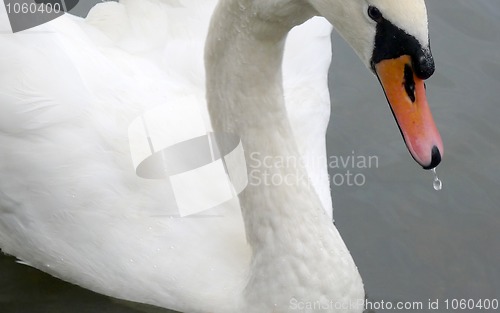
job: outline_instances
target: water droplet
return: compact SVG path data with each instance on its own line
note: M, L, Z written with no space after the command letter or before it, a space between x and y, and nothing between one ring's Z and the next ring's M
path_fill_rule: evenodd
M175 246L170 246L170 249L175 249Z
M442 182L439 178L436 171L436 168L434 168L431 170L434 176L433 184L433 188L437 191L441 191L442 189Z

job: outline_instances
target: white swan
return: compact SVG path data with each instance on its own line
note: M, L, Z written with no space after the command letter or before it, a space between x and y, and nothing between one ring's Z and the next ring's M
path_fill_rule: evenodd
M314 184L249 185L240 196L243 225L237 199L219 207L215 218L166 218L171 212L163 204L164 183L139 179L131 169L127 132L128 124L145 110L193 95L203 99L202 45L213 4L184 1L125 1L99 5L86 22L65 16L20 35L1 34L0 84L0 248L37 268L100 293L186 312L286 312L319 310L329 312L362 312L359 302L364 296L362 281L350 255L328 214L328 186L321 177L326 167L306 168ZM295 48L288 51L283 92L281 65L286 34L295 26L317 15L324 15L349 42L365 64L378 74L412 156L425 168L436 167L442 152L442 143L429 114L422 81L434 72L428 43L426 10L423 0L274 0L222 0L215 10L206 44L207 100L214 130L236 134L241 137L247 159L256 151L259 156L324 157L324 134L329 110L326 95L326 70L330 51L318 52L317 48L328 48L329 27L317 18L296 35L294 44L311 53L295 54ZM300 167L269 168L272 173L297 175L306 170ZM5 30L7 19L2 9L1 25ZM288 101L289 116L285 108L284 92ZM293 67L298 58L305 63Z

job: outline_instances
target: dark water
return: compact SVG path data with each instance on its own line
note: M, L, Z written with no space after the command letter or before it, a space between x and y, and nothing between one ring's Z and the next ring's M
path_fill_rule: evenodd
M366 177L366 184L362 187L339 186L333 190L334 212L338 226L360 269L369 297L376 300L397 301L425 301L429 299L500 298L500 191L500 14L500 2L495 0L441 0L427 1L430 18L431 43L438 71L427 83L428 98L434 117L443 137L445 154L438 172L444 184L442 192L433 191L431 174L420 169L409 156L377 81L367 72L345 44L335 45L332 78L333 114L327 143L331 154L348 155L354 150L357 155L374 155L379 157L379 167L361 171Z
M365 180L363 186L334 186L333 197L336 223L353 255L363 277L369 298L375 301L422 301L426 307L429 299L440 301L440 309L432 312L464 312L460 310L445 310L443 303L446 299L487 299L500 298L500 147L500 2L496 0L428 0L432 46L438 71L427 83L429 101L445 145L444 160L437 170L445 186L440 193L433 190L431 173L420 169L407 152L378 83L345 44L334 34L335 42L332 81L333 116L328 135L329 154L336 156L376 156L379 166L366 169L347 168L353 173L362 174ZM13 258L0 256L0 313L77 312L149 312L152 308L131 306L60 281L29 267L15 263ZM81 1L78 10L84 11L92 3ZM346 169L333 169L332 174L343 173ZM403 312L422 312L422 310L406 310ZM482 312L476 309L467 312Z

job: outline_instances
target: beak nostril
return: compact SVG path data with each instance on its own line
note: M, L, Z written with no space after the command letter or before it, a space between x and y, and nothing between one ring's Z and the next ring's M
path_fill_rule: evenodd
M410 99L412 103L415 103L416 99L415 90L415 82L413 74L413 70L411 68L409 64L405 65L404 74L404 84L405 90Z

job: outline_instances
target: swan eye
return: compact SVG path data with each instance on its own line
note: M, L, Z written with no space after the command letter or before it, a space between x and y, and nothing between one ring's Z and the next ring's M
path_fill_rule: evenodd
M369 6L368 9L368 16L373 20L376 22L381 22L383 18L383 16L379 9L373 6Z

